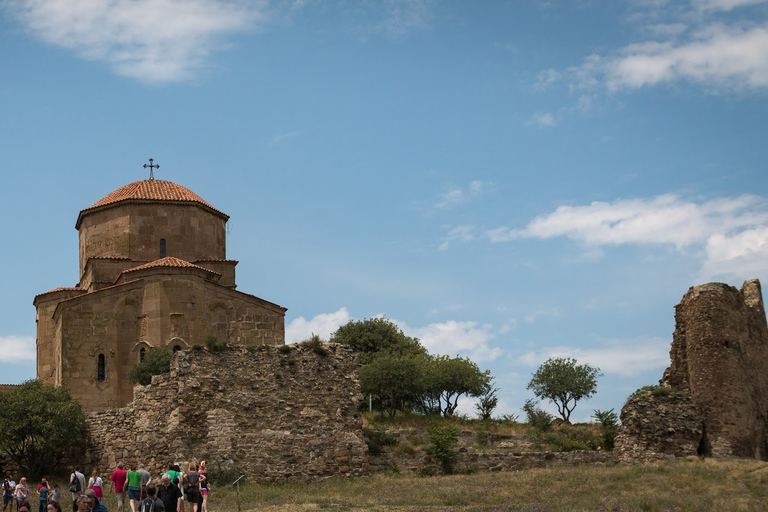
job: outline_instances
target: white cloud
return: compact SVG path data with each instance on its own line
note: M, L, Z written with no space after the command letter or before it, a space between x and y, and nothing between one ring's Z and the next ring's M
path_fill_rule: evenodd
M644 372L665 369L669 364L669 356L670 340L652 337L628 340L611 340L602 347L590 349L586 349L567 347L548 347L526 353L517 358L517 363L534 368L538 367L546 360L553 357L569 357L575 359L580 363L586 363L599 368L602 372L627 376L636 376Z
M761 197L749 195L711 200L698 203L684 200L674 195L664 195L649 199L624 199L613 202L595 202L585 206L560 206L551 214L536 217L523 229L501 227L487 231L485 235L494 243L530 238L545 239L564 236L592 248L607 245L636 244L669 244L681 251L690 246L700 247L705 259L701 272L707 276L721 275L748 276L768 269L768 203Z
M35 338L31 336L0 336L0 362L11 363L27 362L36 360L36 351Z
M697 31L691 40L679 44L650 41L625 47L618 56L604 61L605 82L610 91L625 88L637 88L682 80L698 82L714 88L737 89L747 88L764 89L768 86L768 24L746 28L714 24Z
M412 328L401 322L392 320L401 328L406 335L418 338L424 347L432 354L455 356L456 355L467 356L476 362L492 361L501 355L503 351L498 348L489 347L488 342L495 337L489 325L478 326L476 322L468 321L449 321L442 323L433 323L423 327Z
M351 319L350 315L346 307L342 307L334 313L325 314L327 313L319 314L308 320L303 317L299 317L293 320L286 328L286 343L294 343L306 340L313 334L319 335L321 339L328 340L331 334L336 331L339 327L349 322Z
M154 84L183 81L192 77L203 65L210 52L220 47L218 37L236 32L250 29L266 18L267 1L212 0L10 0L5 4L26 26L36 36L55 45L70 49L86 59L106 62L119 74L147 83Z
M768 269L768 225L759 228L746 230L732 235L724 234L717 234L712 236L707 240L706 247L707 258L700 272L701 280L708 280L720 276L737 276L743 279L751 278Z

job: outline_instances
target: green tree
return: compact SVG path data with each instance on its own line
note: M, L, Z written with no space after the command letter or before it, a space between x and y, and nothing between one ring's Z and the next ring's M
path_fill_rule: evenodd
M361 391L365 394L375 395L382 406L391 418L395 417L397 410L403 409L405 404L410 404L420 390L420 380L421 365L417 360L417 356L405 356L389 353L378 355L369 363L361 367L359 373Z
M43 383L36 380L29 380L9 392L0 394L0 450L26 474L34 480L51 471L61 469L59 466L65 454L74 448L84 447L86 427L85 416L79 403L72 399L67 389Z
M602 374L599 369L586 364L579 365L575 359L569 358L550 358L542 364L534 374L526 389L532 390L537 397L550 400L556 405L558 412L564 421L568 423L572 411L580 400L589 398L596 393L597 380Z
M413 355L426 354L426 349L420 344L418 339L406 336L398 326L385 318L372 318L358 321L351 321L341 327L332 334L329 341L350 346L357 354L361 366L371 362L377 353L383 352L401 355Z
M492 378L488 371L482 372L477 365L468 358L441 356L428 356L422 359L422 392L420 410L425 413L439 413L446 417L452 416L457 408L459 399L463 396L479 397L487 391Z
M165 346L150 347L146 353L144 359L130 370L128 377L131 382L146 385L151 383L152 376L162 374L166 374L170 372L170 364L174 353Z

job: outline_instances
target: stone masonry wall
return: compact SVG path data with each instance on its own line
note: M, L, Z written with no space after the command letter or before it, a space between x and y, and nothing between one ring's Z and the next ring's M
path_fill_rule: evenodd
M203 349L184 350L175 355L170 376L155 376L151 385L135 387L133 402L121 409L89 414L89 458L93 466L105 471L115 467L116 462L144 463L151 473L165 471L169 463L206 460L210 469L237 469L260 481L361 474L368 471L368 458L358 408L361 401L356 358L348 348L333 344L324 344L320 347L298 344L279 348L264 346L255 349L235 346L217 354Z

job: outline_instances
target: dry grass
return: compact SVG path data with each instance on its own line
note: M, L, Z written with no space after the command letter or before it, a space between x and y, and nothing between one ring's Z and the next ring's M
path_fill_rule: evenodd
M293 511L508 511L582 510L629 511L746 511L768 510L768 463L750 460L697 460L692 460L642 465L577 466L499 473L429 477L395 474L378 474L361 478L336 478L318 482L267 484L247 484L241 487L242 510ZM210 512L232 512L238 510L234 489L220 487L212 496Z

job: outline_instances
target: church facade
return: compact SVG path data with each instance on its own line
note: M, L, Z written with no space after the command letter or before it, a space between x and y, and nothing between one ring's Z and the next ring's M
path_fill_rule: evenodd
M129 370L141 360L150 347L165 346L175 352L202 343L207 336L214 335L221 341L249 345L283 345L285 336L284 319L286 308L236 289L235 268L238 262L226 258L226 224L229 217L190 190L173 182L149 178L123 186L80 212L75 226L79 233L79 281L76 286L57 288L36 296L34 302L37 312L37 378L43 382L66 386L87 412L123 407L133 399L133 386L128 379Z

